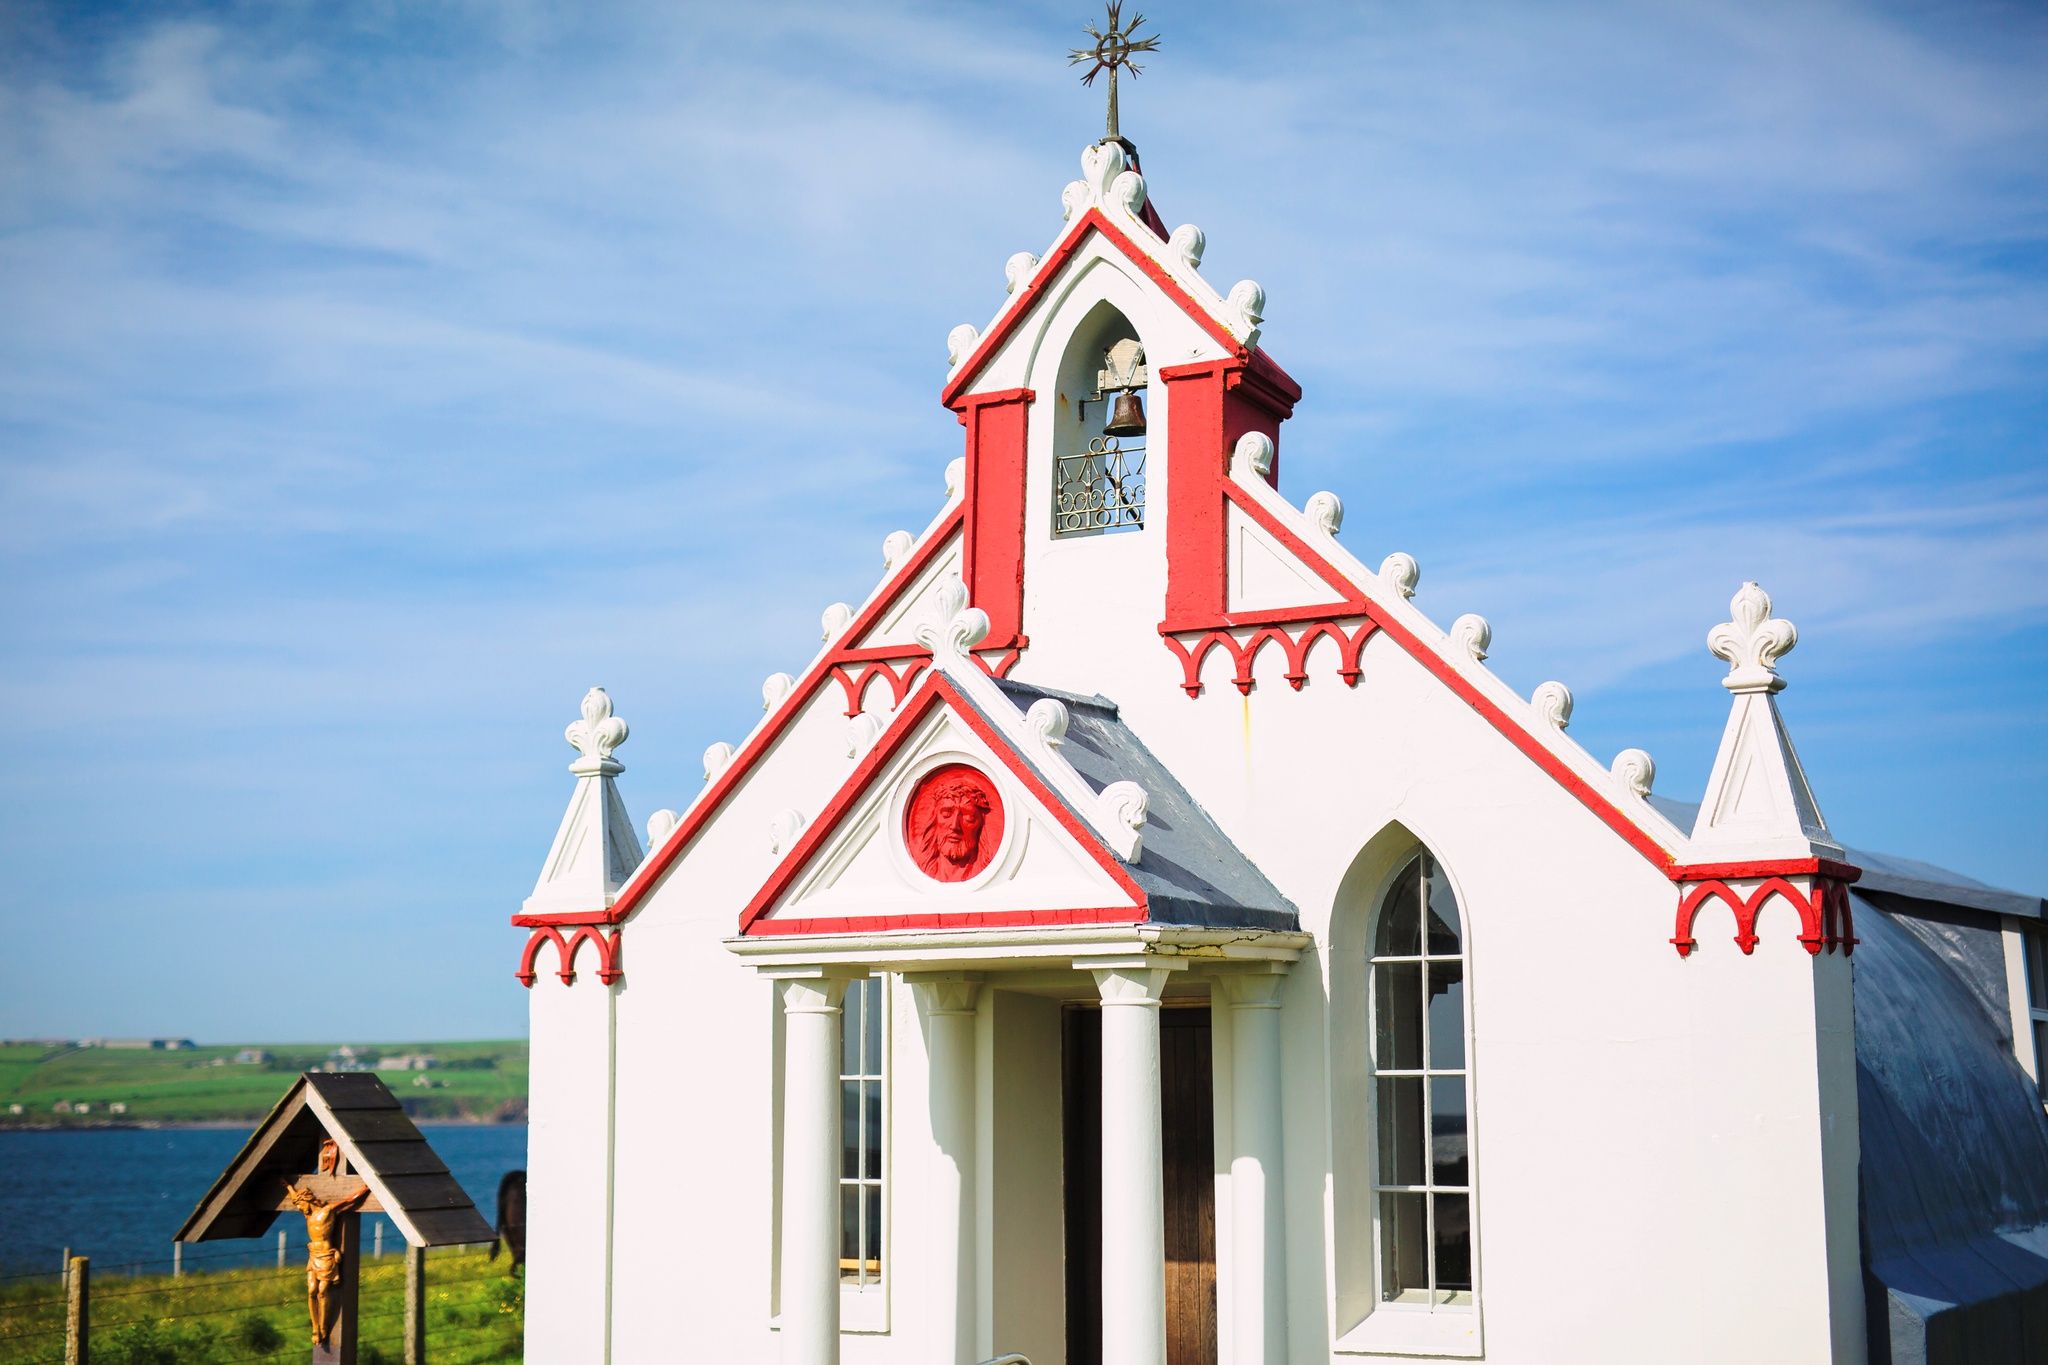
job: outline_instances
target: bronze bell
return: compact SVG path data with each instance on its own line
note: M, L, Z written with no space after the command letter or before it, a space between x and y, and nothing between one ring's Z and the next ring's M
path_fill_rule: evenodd
M1141 400L1135 390L1125 390L1118 394L1109 420L1103 428L1104 435L1113 437L1142 436L1146 430L1146 420Z

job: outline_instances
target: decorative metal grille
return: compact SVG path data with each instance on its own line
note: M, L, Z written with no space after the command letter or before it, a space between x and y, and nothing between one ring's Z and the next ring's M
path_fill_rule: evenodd
M1145 486L1145 463L1143 442L1127 447L1118 437L1093 437L1085 453L1057 457L1053 534L1058 537L1136 529L1144 526Z

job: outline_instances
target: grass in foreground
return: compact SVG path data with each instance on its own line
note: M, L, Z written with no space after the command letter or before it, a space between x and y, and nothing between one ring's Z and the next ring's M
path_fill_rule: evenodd
M90 1352L94 1365L252 1365L305 1360L310 1346L303 1259L282 1270L236 1270L169 1276L95 1278L92 1282ZM483 1362L517 1362L522 1358L523 1280L505 1273L506 1260L488 1261L483 1251L463 1248L427 1253L427 1359L435 1365L479 1365ZM62 1365L65 1347L65 1295L56 1276L0 1282L0 1365ZM364 1263L361 1284L359 1365L397 1365L403 1358L404 1261L402 1255Z

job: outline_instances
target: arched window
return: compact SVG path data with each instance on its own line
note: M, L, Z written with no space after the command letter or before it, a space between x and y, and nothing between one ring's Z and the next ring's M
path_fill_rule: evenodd
M1380 1302L1434 1307L1472 1303L1471 1175L1468 1136L1470 1104L1464 937L1457 900L1434 859L1425 851L1406 863L1378 908L1371 939L1371 1019L1374 1125L1373 1202Z
M1142 531L1146 523L1146 481L1145 448L1149 375L1144 349L1128 319L1106 303L1098 305L1073 335L1061 363L1055 416L1051 532L1054 539Z

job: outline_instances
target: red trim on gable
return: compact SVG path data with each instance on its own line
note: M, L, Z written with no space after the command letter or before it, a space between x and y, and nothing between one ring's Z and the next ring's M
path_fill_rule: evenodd
M933 710L944 704L987 745L1007 769L1136 904L1116 913L1142 921L1147 915L1147 898L1118 860L1018 754L1009 740L994 729L948 677L935 669L926 673L913 697L854 770L816 820L806 830L741 912L738 931L743 935L776 931L755 928L778 898L786 892L825 841L831 837L856 802ZM959 916L941 913L930 916L931 923L905 927L933 927L967 922L964 910ZM872 917L855 920L873 927ZM1067 912L1022 912L1032 914Z
M1087 209L1041 262L1030 280L1019 289L1016 302L1004 313L941 391L940 403L952 408L994 354L1018 328L1067 263L1076 255L1090 230L1099 232L1112 246L1143 271L1164 294L1232 355L1242 358L1248 354L1242 343L1182 288L1162 266L1105 217L1099 208ZM1273 365L1272 369L1284 379L1284 371Z
M703 797L686 812L677 831L635 872L608 910L560 915L514 915L511 922L518 927L622 923L722 807L753 765L769 752L850 651L837 649L826 652L807 669L762 725L749 736ZM888 610L961 526L964 516L964 502L949 511L896 573L893 581L858 613L840 638L857 640Z
M946 929L1052 926L1085 924L1144 923L1148 913L1142 908L1106 907L1064 910L979 912L885 916L818 917L802 919L759 919L749 931L749 936L827 934Z
M1375 607L1368 613L1390 637L1492 725L1512 743L1663 874L1673 876L1676 864L1672 855L1491 700L1388 613Z

